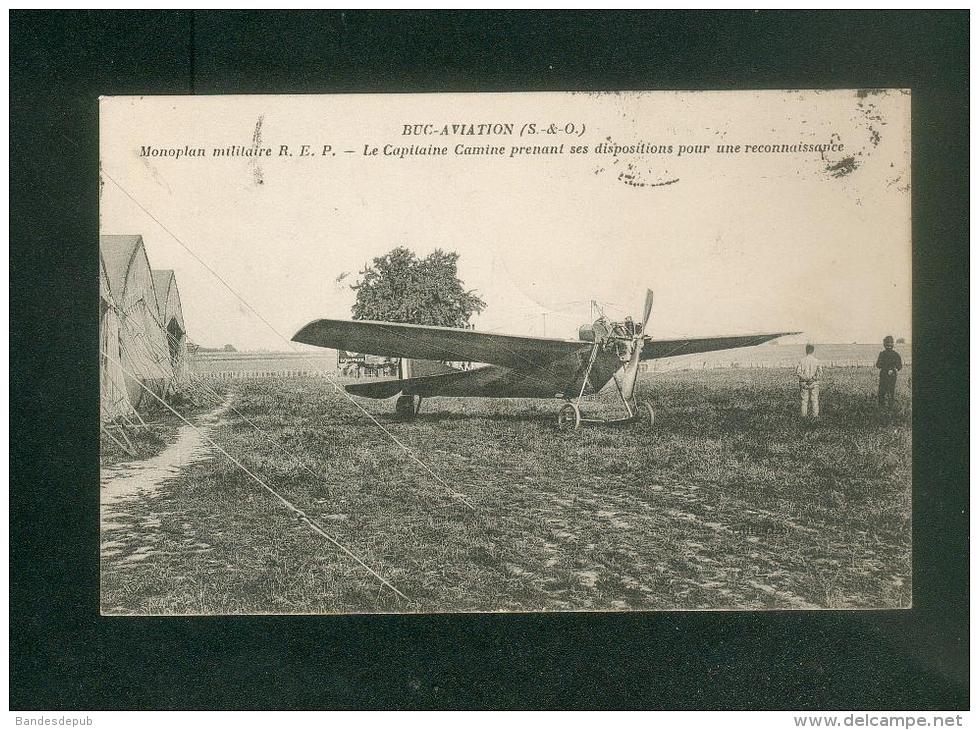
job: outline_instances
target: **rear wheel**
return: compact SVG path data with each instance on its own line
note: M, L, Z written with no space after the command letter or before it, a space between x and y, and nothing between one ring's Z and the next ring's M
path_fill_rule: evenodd
M582 424L580 411L576 405L571 403L566 403L561 409L558 414L558 428L563 431L567 431L580 429Z
M405 421L409 421L413 420L416 414L415 397L408 395L403 395L398 397L395 406L395 413L398 418Z

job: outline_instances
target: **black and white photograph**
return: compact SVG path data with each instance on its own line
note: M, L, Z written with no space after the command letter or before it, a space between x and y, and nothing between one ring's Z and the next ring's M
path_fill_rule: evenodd
M102 97L99 107L100 606L103 616L819 609L906 609L915 605L911 571L912 407L910 89Z
M614 723L671 727L966 727L971 716L970 361L969 10L404 9L12 10L9 14L9 263L8 716L12 726L111 727L181 723L189 728L276 722L298 728L375 724L386 711L434 728L467 710L467 722L569 727L615 710Z

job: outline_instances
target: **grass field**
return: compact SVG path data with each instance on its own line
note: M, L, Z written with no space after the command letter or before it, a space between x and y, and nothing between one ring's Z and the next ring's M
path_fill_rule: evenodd
M827 368L823 393L823 418L815 425L799 423L795 378L789 370L743 369L661 373L642 378L640 390L658 409L654 429L593 427L574 434L555 430L556 402L430 399L415 424L394 421L391 401L358 401L438 475L438 480L404 454L382 430L319 378L247 380L230 385L232 406L299 458L291 460L232 409L214 414L201 425L242 464L280 491L409 598L406 602L296 518L228 459L200 444L182 468L170 471L159 484L116 500L109 519L103 514L102 612L128 614L264 613L902 607L911 603L911 469L910 368L901 374L897 412L883 419L877 411L873 368ZM474 509L463 504L452 492L463 493Z

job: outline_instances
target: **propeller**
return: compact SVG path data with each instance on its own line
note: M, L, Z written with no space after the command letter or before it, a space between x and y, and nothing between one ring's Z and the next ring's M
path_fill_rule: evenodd
M646 342L649 338L646 329L651 313L653 302L653 290L647 289L641 322L641 327L631 335L639 335L638 341L634 340L633 348L629 352L628 362L622 362L622 368L614 376L631 417L637 416L631 405L635 389L642 352Z
M651 313L653 302L653 292L651 289L647 289L642 320L641 331L646 335L646 327Z

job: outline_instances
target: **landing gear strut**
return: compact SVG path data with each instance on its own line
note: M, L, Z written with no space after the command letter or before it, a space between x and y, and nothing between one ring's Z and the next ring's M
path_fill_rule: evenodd
M593 347L589 358L581 370L582 385L573 401L567 393L564 397L569 400L561 408L558 414L557 423L559 430L565 431L578 430L586 423L617 425L638 424L646 428L651 428L655 420L655 412L651 403L633 397L635 384L636 370L631 371L631 380L621 381L618 375L613 376L618 394L627 414L625 417L605 419L582 417L580 406L588 383L588 379L597 356L600 346L597 342ZM633 369L638 367L638 354L632 354L630 365Z
M655 411L649 402L638 400L633 403L624 401L629 415L623 418L606 419L588 418L582 416L580 408L576 402L569 402L563 405L558 413L557 422L558 429L562 431L573 431L580 430L585 423L612 425L637 424L645 428L651 428L655 421Z

